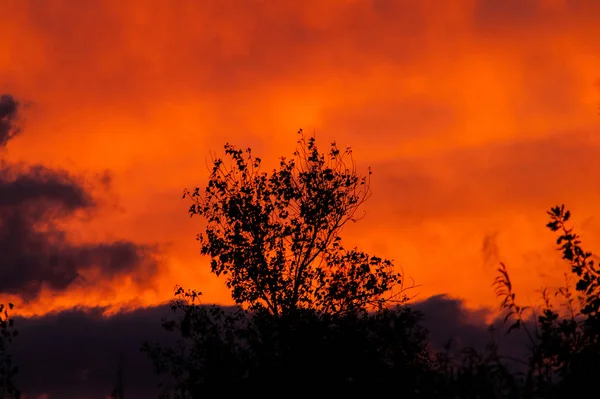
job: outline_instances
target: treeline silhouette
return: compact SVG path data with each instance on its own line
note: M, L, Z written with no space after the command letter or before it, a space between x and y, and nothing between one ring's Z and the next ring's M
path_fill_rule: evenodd
M218 306L207 307L199 305L200 292L178 288L172 306L176 318L162 322L165 328L181 336L177 348L145 344L143 349L149 353L159 375L165 377L160 385L164 398L194 398L218 396L259 395L263 397L306 396L409 398L567 398L594 391L599 368L598 318L600 273L589 252L583 251L579 237L566 225L571 214L561 206L550 209L548 228L558 233L557 246L578 280L573 294L569 281L556 293L566 301L566 313L555 310L546 290L540 313L518 305L506 266L501 263L494 286L506 315L507 333L521 329L529 341L529 355L520 360L503 356L494 340L493 327L489 345L482 352L466 347L457 352L433 350L428 344L426 331L420 324L423 315L411 310L402 277L388 260L343 247L339 233L346 222L355 221L358 208L370 195L369 176L358 176L350 148L342 151L332 142L327 152L320 152L313 137L306 138L301 130L293 159L280 158L279 168L267 173L260 170L261 159L227 144L225 148L226 159L216 158L206 188L183 192L192 202L189 213L205 218L206 230L198 236L202 254L210 256L212 272L224 278L238 309L227 314Z
M404 285L405 278L390 261L343 245L340 235L345 224L360 220L359 207L371 196L369 174L363 177L357 172L350 148L341 151L334 142L321 152L314 139L299 131L298 146L291 159L282 158L272 172L263 172L260 158L253 156L251 149L241 150L227 143L224 158L215 158L206 188L184 191L184 198L192 201L188 213L204 218L205 228L198 238L202 254L210 258L211 271L225 280L236 308L202 305L200 291L177 286L171 306L174 318L162 321L163 327L179 337L175 346L147 342L141 346L156 368L160 398L185 399L255 395L265 398L284 397L477 398L571 398L593 393L600 370L599 328L600 272L590 253L584 250L579 236L569 226L570 212L562 206L551 208L547 227L558 234L556 246L571 269L563 288L552 294L564 300L564 311L555 308L550 293L544 290L542 307L535 310L518 304L506 265L500 264L494 285L506 317L506 334L523 333L529 344L529 354L521 359L504 356L494 339L494 329L490 326L490 343L484 351L471 348L436 350L429 345L427 331L422 325L423 315L411 309L409 292L415 287ZM0 399L22 395L12 382L16 370L8 345L16 335L8 306L0 308ZM13 136L18 104L11 96L0 97L0 147ZM113 398L125 398L120 365Z

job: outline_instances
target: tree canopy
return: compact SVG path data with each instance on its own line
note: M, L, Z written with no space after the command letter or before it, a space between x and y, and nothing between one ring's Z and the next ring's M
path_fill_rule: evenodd
M298 309L310 309L329 314L360 311L381 306L390 301L403 299L400 291L401 275L395 271L391 261L358 250L343 248L339 234L344 225L350 221L356 221L358 208L370 195L369 176L360 176L357 172L350 147L342 152L333 141L326 152L319 151L314 137L307 138L300 129L297 149L290 160L282 156L278 168L269 173L261 170L261 158L253 156L250 148L244 151L229 144L225 145L226 159L216 158L207 185L203 191L198 187L192 191L186 190L183 195L194 200L188 213L203 217L207 223L205 232L198 235L202 254L210 256L212 273L226 276L226 283L236 303L246 305L253 309L266 309L275 315Z

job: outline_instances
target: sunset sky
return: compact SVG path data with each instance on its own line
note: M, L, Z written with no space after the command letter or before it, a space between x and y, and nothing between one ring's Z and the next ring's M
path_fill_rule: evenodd
M535 304L539 287L560 284L566 267L554 249L554 235L545 228L547 208L564 202L573 212L575 224L589 250L600 250L600 1L594 0L430 0L303 0L136 1L0 0L0 94L10 94L22 103L23 132L2 150L4 180L11 173L32 173L31 165L40 165L81 189L81 202L66 209L54 228L66 234L56 246L81 255L68 257L74 278L60 277L44 262L16 278L20 270L2 270L4 298L17 302L17 313L27 316L80 306L109 306L113 314L121 309L154 306L171 298L175 283L204 291L204 302L230 303L224 284L209 273L207 259L201 257L195 237L202 227L201 220L189 217L182 189L206 184L211 155L221 155L224 142L252 148L267 164L293 152L298 128L315 133L318 142L352 146L360 170L372 166L372 198L365 204L366 218L344 230L344 240L376 255L391 258L417 285L420 300L440 293L462 299L468 308L498 307L491 284L499 261L506 261L521 299ZM108 248L126 256L125 266L97 254Z
M0 18L0 89L24 103L24 133L10 142L2 157L9 163L39 164L66 171L91 189L99 202L86 220L75 217L61 221L71 243L122 240L150 246L158 260L152 271L143 263L124 274L85 270L91 276L55 289L44 287L18 309L25 315L78 305L148 306L169 299L177 282L204 291L205 301L226 303L230 297L222 284L208 274L207 260L200 257L195 235L201 228L200 219L188 219L186 202L179 199L183 188L206 184L211 154L220 154L225 141L251 148L267 162L292 153L298 128L316 132L317 140L352 146L360 168L373 167L373 197L365 206L366 218L345 230L345 240L370 252L393 259L419 285L420 298L443 292L465 299L469 306L496 306L491 284L499 259L508 263L518 290L536 300L535 290L566 269L553 249L553 235L544 228L545 210L563 201L573 210L578 228L591 250L600 236L599 88L600 66L600 1L475 0L471 1L173 1L16 1L6 0Z

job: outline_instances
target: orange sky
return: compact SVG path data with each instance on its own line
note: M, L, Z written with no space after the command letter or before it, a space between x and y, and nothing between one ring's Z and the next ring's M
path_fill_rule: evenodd
M32 314L75 305L149 306L170 298L175 283L203 290L206 301L229 301L224 284L208 274L207 260L200 257L195 235L201 229L200 220L187 217L188 203L180 200L182 188L205 184L210 153L219 153L226 141L251 148L265 160L292 154L298 127L317 132L317 139L352 146L360 167L373 166L373 196L365 207L367 218L345 230L346 240L380 256L393 258L419 285L420 298L443 292L465 299L468 306L498 306L491 285L499 259L507 263L522 300L537 300L536 288L560 282L566 268L552 248L554 237L544 226L548 207L565 201L589 250L600 249L600 126L598 81L600 74L600 4L597 0L423 1L378 0L302 1L150 1L4 0L0 17L0 90L27 103L25 133L9 143L6 159L63 168L91 180L108 169L113 184L92 222L73 221L68 227L75 242L121 238L159 244L162 249L162 266L158 275L139 274L124 282L99 273L92 285L73 286L64 292L44 291L38 300L20 306L20 313Z

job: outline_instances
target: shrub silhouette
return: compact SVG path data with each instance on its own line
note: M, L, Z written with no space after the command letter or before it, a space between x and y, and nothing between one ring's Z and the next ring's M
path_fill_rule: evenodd
M181 338L175 348L145 344L142 349L149 353L159 374L168 376L162 383L163 397L194 398L227 389L227 395L255 393L267 397L281 396L292 388L294 394L373 395L395 397L399 385L413 397L426 397L422 387L432 386L431 357L427 347L426 332L418 323L421 316L402 305L407 299L400 274L395 272L391 261L343 247L338 233L347 222L355 221L358 208L370 195L368 176L357 175L350 148L341 152L333 142L326 153L319 152L314 137L306 138L300 129L297 149L292 160L281 158L279 168L269 173L261 172L261 159L227 144L225 150L229 163L216 158L206 190L185 191L183 196L193 199L189 214L202 216L207 222L206 231L198 236L202 254L210 256L212 272L225 278L236 307L229 311L217 306L202 306L199 302L200 292L177 287L172 309L181 317L163 322L164 327L178 332Z
M18 332L14 327L14 321L9 315L8 311L13 309L14 305L10 303L6 306L0 303L0 399L10 398L10 397L18 399L21 395L21 392L15 386L13 382L14 377L18 371L18 369L14 364L12 355L8 352L8 347L14 337L18 336Z
M317 392L335 395L377 394L383 397L396 397L399 385L412 394L408 397L429 397L417 394L419 386L427 386L427 379L433 381L433 375L429 372L431 360L427 347L425 330L418 325L419 315L406 308L383 310L370 314L323 315L308 309L277 316L264 311L248 311L239 307L230 310L217 306L201 306L193 292L180 290L173 306L181 317L176 320L165 321L164 327L179 332L181 339L176 347L165 347L147 345L143 348L149 352L159 374L166 374L168 378L162 381L163 397L194 398L219 393L228 397L244 394L259 394L265 397L280 396L292 387L295 395L307 395ZM226 393L221 392L227 386Z
M557 245L563 259L569 263L572 273L577 279L575 288L578 294L575 298L571 288L571 277L565 273L565 286L555 292L555 296L562 297L566 312L559 313L553 306L546 290L543 291L544 304L538 317L534 311L534 331L530 331L526 324L524 311L529 309L517 306L508 273L504 264L499 270L501 274L496 281L499 296L504 297L503 306L508 312L506 320L513 318L513 322L509 329L521 329L525 331L531 344L528 371L523 382L523 397L559 398L583 395L594 390L596 386L595 378L600 372L599 318L600 300L600 271L592 258L592 253L583 250L580 238L567 224L572 214L562 205L554 207L547 214L551 217L546 227L559 234Z
M8 311L13 309L14 305L10 302L8 305L0 304L0 399L11 397L20 398L20 391L13 385L13 377L17 373L18 369L13 363L12 355L8 352L8 346L14 337L19 334L13 325L14 321L9 315ZM4 148L8 141L20 133L20 129L18 125L20 103L14 99L11 95L2 94L0 97L0 151Z
M523 332L529 344L529 353L526 359L509 359L501 355L498 347L492 340L485 355L467 347L458 355L453 357L446 354L438 354L436 363L438 392L445 392L444 397L461 398L553 398L582 397L596 390L596 379L600 372L600 352L598 311L600 307L600 271L592 259L592 254L582 249L580 237L567 224L572 214L562 205L551 208L548 212L550 219L546 227L559 234L556 244L563 257L570 265L572 274L577 278L575 289L578 295L572 292L570 275L565 274L565 286L555 292L553 296L562 298L563 312L556 310L546 289L542 291L543 304L539 310L518 305L506 264L501 263L494 284L497 294L502 300L501 307L505 312L505 323L510 322L506 333L511 335L516 329ZM509 361L519 361L520 371L509 371Z

